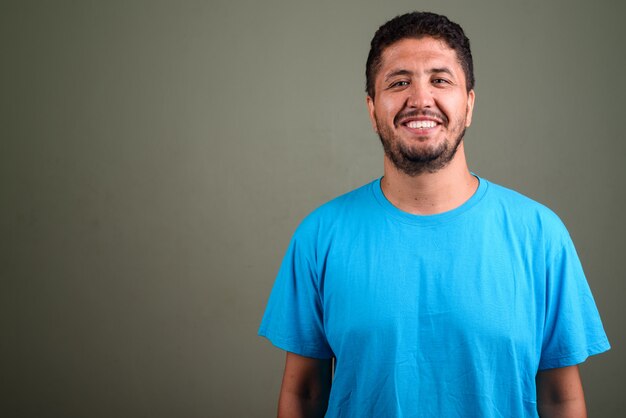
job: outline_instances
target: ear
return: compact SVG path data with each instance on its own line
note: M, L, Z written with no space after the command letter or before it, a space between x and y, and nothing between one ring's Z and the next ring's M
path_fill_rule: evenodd
M378 129L375 116L375 110L374 99L367 95L366 100L369 115L371 124L374 131L374 132L378 134Z
M466 121L465 127L469 127L471 125L475 98L475 93L473 89L468 92L467 106Z

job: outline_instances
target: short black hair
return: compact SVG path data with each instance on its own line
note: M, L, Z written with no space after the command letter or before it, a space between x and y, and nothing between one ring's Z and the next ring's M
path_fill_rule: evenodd
M389 46L401 40L408 38L413 38L417 39L428 36L445 41L448 46L456 52L460 64L465 74L467 92L474 88L474 82L473 61L469 41L460 25L451 21L445 16L429 12L412 12L395 17L387 22L378 29L372 40L366 66L366 93L374 99L375 93L375 79L381 65L383 51Z

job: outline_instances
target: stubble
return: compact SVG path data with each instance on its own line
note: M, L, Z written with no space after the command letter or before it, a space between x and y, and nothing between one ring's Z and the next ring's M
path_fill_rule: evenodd
M397 136L395 132L391 127L380 121L376 118L377 129L379 137L386 155L398 170L412 177L425 173L434 173L446 167L454 157L463 139L465 132L465 119L456 121L457 126L463 126L458 135L451 142L449 137L432 147L428 147L418 143L407 143ZM397 128L399 125L398 120L402 117L417 116L417 114L405 114L397 116L393 121ZM443 126L447 128L450 124L448 120L443 117ZM419 138L414 141L420 141ZM442 115L437 115L441 118Z

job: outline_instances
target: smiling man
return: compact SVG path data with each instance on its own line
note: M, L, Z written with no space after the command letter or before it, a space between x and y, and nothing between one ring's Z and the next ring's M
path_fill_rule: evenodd
M469 41L460 26L437 14L417 12L396 17L379 28L372 41L366 68L367 106L374 131L380 136L384 151L384 177L320 206L301 223L294 235L278 275L259 332L287 352L278 417L586 417L585 401L577 365L589 356L609 349L609 344L569 234L557 216L544 206L469 172L462 137L471 123L475 97L473 67Z

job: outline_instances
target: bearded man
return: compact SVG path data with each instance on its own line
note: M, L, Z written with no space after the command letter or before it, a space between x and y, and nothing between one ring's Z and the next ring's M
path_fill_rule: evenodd
M296 230L276 280L258 333L288 352L279 402L279 417L586 417L586 411L578 364L610 347L570 236L559 218L545 206L469 172L462 139L471 122L475 99L472 56L468 39L459 25L440 15L416 12L396 17L379 28L372 41L366 67L367 106L374 131L379 135L384 151L384 177L324 204L307 217Z

